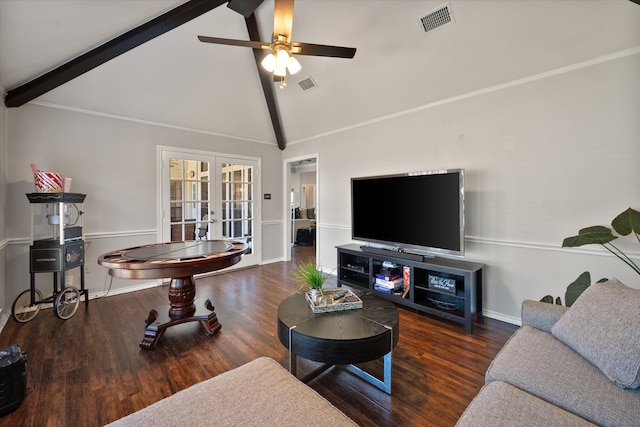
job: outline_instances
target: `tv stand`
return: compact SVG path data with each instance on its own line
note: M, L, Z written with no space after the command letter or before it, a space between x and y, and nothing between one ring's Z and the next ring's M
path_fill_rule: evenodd
M411 253L390 249L380 248L363 245L359 247L363 252L386 256L419 262L423 261L424 256L420 254Z
M339 287L346 286L371 292L380 297L427 314L433 315L464 324L467 333L472 333L474 315L478 323L483 321L482 302L482 271L484 264L446 258L427 258L417 254L411 254L378 248L350 244L337 247L337 283ZM389 270L385 268L389 263L398 265L401 277L404 270L408 270L409 278L409 288L386 292L373 289L378 275ZM420 259L404 258L405 255L416 256Z

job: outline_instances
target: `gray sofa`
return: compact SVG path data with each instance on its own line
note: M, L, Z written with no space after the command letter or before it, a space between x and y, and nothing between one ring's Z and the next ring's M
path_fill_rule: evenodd
M615 280L593 285L584 292L571 308L533 301L524 301L522 305L522 326L510 339L493 361L486 373L486 383L462 415L456 426L588 426L592 425L611 426L640 426L640 300L640 290L630 288Z

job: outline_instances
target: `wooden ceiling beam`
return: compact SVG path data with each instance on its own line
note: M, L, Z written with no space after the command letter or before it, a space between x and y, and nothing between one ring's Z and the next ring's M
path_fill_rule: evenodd
M113 39L30 81L7 92L4 104L8 107L18 107L79 76L130 50L167 32L227 2L223 0L189 0L183 4Z
M241 14L247 19L257 8L264 0L230 0L228 4L229 8Z
M286 147L286 142L282 125L281 123L274 91L274 80L271 74L264 72L261 64L264 54L264 50L260 49L253 49L254 56L258 74L260 79L273 127L278 147L283 151ZM256 16L253 14L245 19L247 30L251 41L261 41Z

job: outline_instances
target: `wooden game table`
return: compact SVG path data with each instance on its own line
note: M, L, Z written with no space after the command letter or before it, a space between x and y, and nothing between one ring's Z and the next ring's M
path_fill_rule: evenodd
M139 346L144 349L153 349L168 327L183 323L197 321L210 336L216 334L221 328L209 298L198 309L200 302L195 300L196 290L194 275L223 269L239 262L242 256L249 248L246 243L222 240L200 240L152 244L118 250L101 255L98 260L99 264L109 269L109 274L114 277L128 279L152 279L171 278L168 295L170 306L168 312L160 313L152 308L147 319L144 337Z

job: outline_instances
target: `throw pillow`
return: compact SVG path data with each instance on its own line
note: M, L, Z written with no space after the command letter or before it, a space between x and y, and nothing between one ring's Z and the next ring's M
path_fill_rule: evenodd
M552 334L598 368L619 387L635 389L640 387L640 290L629 288L615 279L606 282L593 284L582 294L552 328Z

